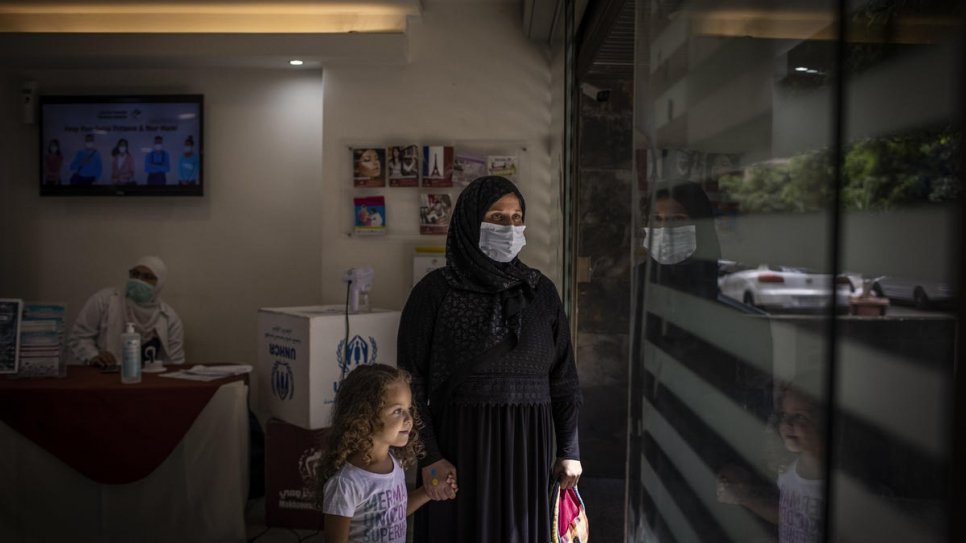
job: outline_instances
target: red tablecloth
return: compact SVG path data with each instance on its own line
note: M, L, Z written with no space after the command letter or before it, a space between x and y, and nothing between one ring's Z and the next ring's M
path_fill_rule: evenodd
M122 484L136 481L148 475L169 456L217 389L227 382L246 378L242 376L203 382L162 377L158 374L144 374L140 384L122 384L118 373L107 374L90 367L70 365L65 379L0 379L0 420L90 479L105 484Z

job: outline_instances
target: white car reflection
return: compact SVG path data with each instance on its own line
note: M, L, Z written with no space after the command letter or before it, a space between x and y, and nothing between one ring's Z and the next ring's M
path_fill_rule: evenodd
M924 309L952 301L956 295L949 284L932 280L918 280L889 276L877 277L873 284L873 292L878 296L884 296L892 300L898 300L912 303L917 309Z
M761 265L753 267L722 260L719 264L719 289L722 294L746 304L762 308L769 311L810 312L826 310L831 302L832 275L819 273L803 268L785 266ZM861 286L861 278L851 279L845 275L839 275L834 279L837 310L845 312L848 307L849 297L855 290L854 280Z

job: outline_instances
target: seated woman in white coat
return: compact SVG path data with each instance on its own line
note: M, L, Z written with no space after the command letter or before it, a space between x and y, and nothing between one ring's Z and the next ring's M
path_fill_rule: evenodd
M116 365L121 359L121 336L127 322L134 322L135 330L141 335L142 359L145 363L157 361L167 364L183 364L185 359L183 347L183 328L181 320L172 308L157 297L164 285L167 272L166 267L159 257L147 256L140 259L129 271L129 278L124 288L108 287L96 293L88 299L79 313L70 333L69 346L76 358L86 364L101 367Z

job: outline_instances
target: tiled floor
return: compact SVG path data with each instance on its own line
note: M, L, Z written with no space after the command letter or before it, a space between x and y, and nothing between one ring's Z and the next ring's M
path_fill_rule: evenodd
M581 477L578 487L581 495L587 509L590 540L596 543L621 543L624 539L624 500L625 486L624 479Z
M246 510L246 525L248 542L267 543L295 543L299 542L314 543L324 543L324 537L319 531L273 527L269 528L265 526L265 507L264 498L249 500Z

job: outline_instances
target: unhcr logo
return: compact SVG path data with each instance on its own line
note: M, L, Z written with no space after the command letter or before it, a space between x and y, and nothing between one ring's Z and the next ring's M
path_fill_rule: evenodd
M294 396L294 378L292 370L288 363L281 361L275 361L272 368L271 382L273 394L281 400L291 400Z
M376 341L373 337L369 336L368 342L360 336L356 335L346 344L345 340L340 341L337 348L337 359L341 374L343 376L359 365L372 364L377 363L377 355L378 349ZM341 379L340 375L340 380L333 382L333 391L337 393Z

